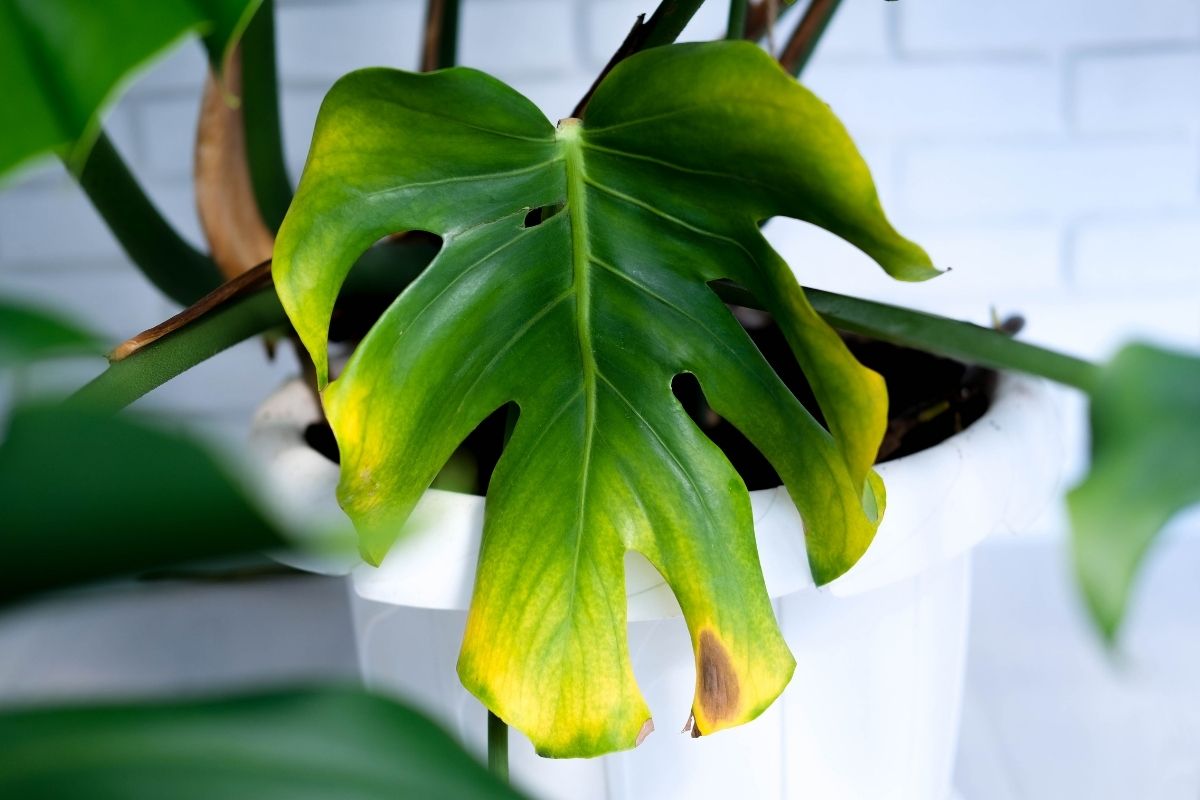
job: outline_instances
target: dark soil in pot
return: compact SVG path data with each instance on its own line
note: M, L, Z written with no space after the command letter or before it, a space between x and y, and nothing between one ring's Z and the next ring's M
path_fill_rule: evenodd
M933 446L959 432L981 417L990 404L996 378L995 373L921 351L852 335L843 336L858 360L884 377L889 393L889 425L876 462L898 458ZM735 427L720 417L705 402L698 381L691 375L680 375L673 384L675 394L696 423L721 448L752 491L781 485L778 475L763 456ZM498 410L468 437L433 484L437 488L483 494L502 449L511 412L507 406ZM734 313L772 366L799 400L823 425L823 420L811 390L777 325L766 312L733 306ZM311 424L304 434L308 444L334 462L338 460L337 444L327 422Z

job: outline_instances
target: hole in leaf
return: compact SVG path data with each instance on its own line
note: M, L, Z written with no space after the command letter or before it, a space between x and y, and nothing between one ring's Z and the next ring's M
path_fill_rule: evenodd
M328 460L336 464L340 464L340 452L334 435L330 426L324 419L310 424L305 428L303 436L309 447Z
M470 450L476 454L477 462L476 493L485 494L508 437L515 426L519 413L519 408L516 403L511 402L502 406L492 413L470 433L459 448Z
M557 203L552 205L544 206L532 209L526 214L523 225L526 229L534 227L541 224L556 215L565 207L565 203Z
M772 488L780 485L782 481L767 459L736 427L720 416L709 406L697 377L683 372L672 380L672 392L693 421L710 440L720 448L750 490Z
M464 439L439 472L430 486L443 490L464 493L485 494L506 440L519 414L519 407L514 403L508 403L491 414ZM322 420L310 424L304 429L303 437L308 446L333 463L340 463L340 455L336 439L328 422Z
M990 404L995 382L995 373L925 352L843 332L842 338L859 362L882 375L888 388L889 400L889 423L877 461L882 462L929 448L962 430L980 417ZM729 309L788 388L822 426L826 426L813 392L782 331L768 312L727 302ZM750 292L722 280L726 299L743 295L748 302L760 305ZM723 433L709 434L724 450L727 445L717 440ZM731 463L740 463L731 455Z
M402 291L429 265L442 246L441 237L421 230L404 233L390 235L378 241L359 258L349 272L341 290L330 321L329 338L331 342L356 342L361 339Z

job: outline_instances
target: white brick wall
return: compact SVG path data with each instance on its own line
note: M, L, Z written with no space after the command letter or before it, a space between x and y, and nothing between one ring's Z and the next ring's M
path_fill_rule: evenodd
M805 280L815 285L901 301L984 322L991 308L1026 311L1031 338L1098 356L1134 334L1195 348L1200 339L1200 0L1008 0L845 0L805 79L844 119L876 173L882 198L896 224L954 270L931 284L898 286L845 244L798 222L778 221L768 232ZM30 296L79 312L113 341L155 323L171 306L134 276L111 237L68 178L52 165L0 190L0 292ZM466 0L460 53L465 64L496 72L536 101L552 120L565 115L640 13L653 11L654 0ZM277 16L288 166L298 175L323 92L345 71L371 64L413 68L421 39L422 0L281 0ZM191 196L189 161L205 65L200 47L189 41L144 73L108 117L108 128L153 197L188 238L200 241ZM152 405L197 411L213 396L218 414L238 419L289 367L288 356L268 367L257 348L247 347L164 390ZM725 3L708 0L684 38L709 38L724 29Z
M1004 3L984 0L924 0L904 3L904 7L897 16L901 45L906 54L959 54L966 55L1023 52L1065 52L1081 46L1117 47L1175 42L1193 44L1200 29L1200 6L1192 0L1008 0Z
M1173 48L1165 46L1148 51L1134 51L1126 53L1087 53L1076 60L1070 73L1072 104L1072 122L1082 134L1117 134L1192 133L1200 124L1200 92L1197 88L1197 78L1200 74L1200 53L1194 48Z

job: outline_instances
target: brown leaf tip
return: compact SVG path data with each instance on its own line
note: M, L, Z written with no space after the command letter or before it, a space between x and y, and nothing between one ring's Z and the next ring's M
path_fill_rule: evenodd
M655 730L652 718L648 718L641 727L636 737L634 746L636 747L641 745L648 736Z
M700 633L698 656L698 680L697 701L705 716L712 723L734 716L737 710L740 694L739 682L727 650L712 631L705 630ZM693 734L698 735L694 726Z

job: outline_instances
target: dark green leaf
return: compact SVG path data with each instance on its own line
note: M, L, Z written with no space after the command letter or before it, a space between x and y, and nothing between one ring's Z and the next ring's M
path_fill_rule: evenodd
M283 544L279 534L210 455L185 438L125 418L74 408L56 407L21 408L14 413L6 438L0 445L0 603L31 592L183 561L236 555Z
M4 92L0 109L0 176L35 156L57 150L75 164L81 163L95 134L98 115L126 77L191 31L206 34L210 52L220 57L241 34L261 0L18 0L0 0L0 81Z
M103 351L98 338L56 315L6 301L0 299L0 368L13 364L53 357L75 355L98 355Z
M1125 347L1103 371L1091 396L1092 462L1088 476L1068 496L1076 568L1090 610L1106 639L1113 640L1121 622L1138 567L1157 534L1175 513L1200 501L1200 358L1137 344Z
M343 800L470 800L474 798L516 798L520 795L495 780L440 729L416 713L391 701L348 690L323 690L284 693L227 700L148 705L119 705L0 713L0 797L25 800Z
M883 504L882 486L870 469L886 422L886 397L880 376L861 367L810 306L791 272L760 235L759 221L781 214L820 224L865 250L896 278L923 279L936 274L924 252L894 231L883 215L866 165L831 111L754 45L738 42L654 48L622 61L597 88L583 119L553 125L526 99L490 76L462 68L421 75L375 68L341 79L324 102L300 190L280 232L274 267L279 296L326 382L328 323L341 285L359 253L390 232L423 229L443 237L443 250L369 333L323 399L343 457L340 500L359 527L365 557L377 562L396 538L415 503L461 440L496 408L515 400L520 416L489 488L483 545L459 671L465 685L506 721L527 733L543 754L590 755L633 746L649 715L631 670L625 632L624 553L644 553L670 584L689 624L700 677L693 707L697 731L706 734L756 718L784 688L795 664L778 631L758 564L748 495L740 476L670 394L673 377L695 374L713 408L745 432L777 468L804 518L813 574L823 583L849 569L871 542ZM813 384L832 436L800 406L708 285L725 277L749 289L775 314ZM543 209L541 225L528 219L532 209Z

